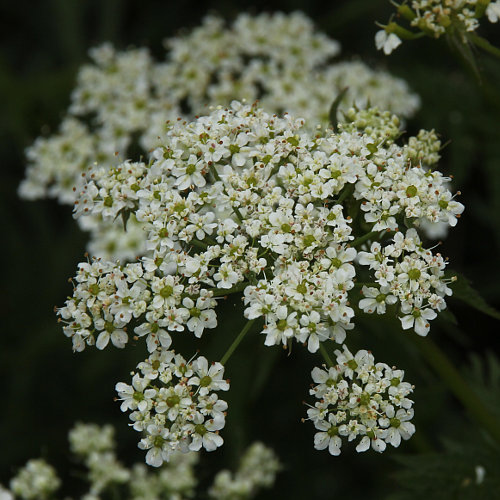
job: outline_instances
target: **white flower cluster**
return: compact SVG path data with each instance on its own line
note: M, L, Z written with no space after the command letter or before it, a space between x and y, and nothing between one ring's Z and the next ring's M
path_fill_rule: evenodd
M331 367L313 368L312 377L316 385L311 388L310 392L317 400L314 406L307 410L308 417L318 431L314 437L315 448L319 450L328 449L329 453L336 456L340 454L343 440L350 442L359 439L355 450L362 453L372 447L375 451L383 452L388 444L398 448L402 439L407 440L415 433L415 427L410 421L413 416L412 401L407 397L414 389L409 383L403 381L404 372L390 367L384 363L375 363L373 355L365 350L360 350L354 356L344 344L342 351L335 351L337 364Z
M99 426L96 424L91 424L77 423L69 432L68 436L71 451L76 455L83 457L89 456L93 453L97 453L109 451L114 448L114 430L111 425Z
M145 464L136 464L131 468L129 485L130 493L130 500L156 500L160 498L167 500L180 500L193 498L197 484L197 480L194 468L198 461L199 455L193 452L189 453L184 453L176 452L171 455L169 462L158 469L156 473L152 473Z
M117 264L105 261L95 260L91 262L80 263L73 296L67 300L65 307L59 309L58 313L66 324L63 329L65 334L72 339L74 351L83 351L86 345L94 345L102 351L110 342L116 347L123 348L128 341L127 325L134 319L140 318L142 322L133 330L138 337L145 337L149 352L153 352L159 345L166 349L171 345L171 338L168 331L182 331L186 328L200 338L205 328L214 328L217 324L214 308L216 304L212 292L193 285L186 285L181 282L181 277L165 274L161 277L155 275L156 264L152 262L128 264L123 267ZM156 258L157 265L161 258Z
M210 104L228 105L232 99L260 100L263 107L272 113L289 112L307 118L311 127L327 123L329 107L341 90L348 86L348 92L341 104L341 109L346 109L353 103L365 108L369 103L397 113L402 117L411 116L419 106L419 98L411 93L406 83L382 71L375 71L360 62L331 63L331 58L339 53L338 43L315 31L312 22L301 13L240 15L228 29L220 18L207 17L200 26L187 35L165 41L168 50L165 62L155 63L145 48L118 52L107 44L89 51L92 62L80 70L68 114L62 123L59 132L46 138L39 138L27 152L29 167L19 190L24 198L56 197L61 203L72 203L86 181L85 171L95 163L107 169L115 167L130 155L130 149L144 152L156 147L169 126L167 122L182 116L190 119L198 114L205 114ZM86 220L83 228L91 233L89 250L101 256L131 260L145 251L139 228L132 233L123 231L119 221L104 221L99 217Z
M72 453L80 459L81 459L88 470L87 474L87 478L90 484L89 490L83 498L86 500L98 499L100 495L110 487L117 485L126 484L130 479L130 471L119 462L115 454L114 429L109 425L101 427L95 424L89 424L77 423L73 429L71 429L68 436Z
M199 457L197 453L172 452L168 463L153 471L143 464L135 463L129 469L119 462L115 454L114 430L110 425L100 426L93 424L77 423L69 434L70 447L73 454L87 468L86 473L78 472L89 484L87 492L76 498L83 500L99 500L119 491L120 497L132 500L182 500L194 498L198 482L194 469ZM243 500L253 498L260 488L268 488L273 485L276 474L281 468L278 460L274 452L257 441L249 447L243 456L238 470L233 479L226 469L216 475L208 493L212 498L229 499L237 498ZM17 498L24 500L42 500L54 498L54 493L61 485L54 469L41 459L29 461L10 482L10 489L5 489L0 484L0 500L13 500Z
M365 298L360 301L359 306L365 312L382 314L386 313L386 304L400 303L400 318L403 329L413 328L418 335L425 336L429 332L430 326L429 321L436 318L438 312L446 308L444 297L452 294L451 290L447 285L452 279L447 280L444 276L445 261L440 254L433 255L431 251L423 248L419 237L415 229L410 229L404 234L400 232L395 235L392 243L383 247L377 242L371 243L370 252L358 252L359 264L367 266L374 271L377 287L364 286L362 292Z
M377 153L364 171L359 174L359 179L355 186L354 197L361 202L361 206L366 222L374 223L373 230L377 231L386 230L395 231L404 227L403 218L412 219L417 226L423 221L428 221L434 223L443 222L452 227L456 225L457 221L464 209L463 205L455 200L448 188L448 184L451 179L445 176L439 171L425 168L420 164L412 166L413 152L417 138L413 138L410 150L393 145L387 148L382 148L374 144L370 147ZM431 161L433 157L425 157Z
M247 450L243 456L237 470L234 475L228 470L222 470L215 476L213 484L209 491L209 497L219 500L250 499L254 497L261 488L270 488L274 483L276 474L281 469L281 465L277 457L273 451L260 442L254 442Z
M10 489L13 494L25 500L45 499L51 497L55 491L59 488L61 483L54 468L48 464L42 459L30 459L27 463L10 482Z
M451 293L444 275L445 259L423 248L416 229L402 229L426 220L454 225L464 206L454 201L440 173L415 163L435 156L435 134L422 132L410 141L412 147L396 145L394 118L377 110L348 113L353 127L347 131L312 135L302 119L270 115L255 105L244 105L235 101L229 109L220 107L192 122L173 122L158 148L153 150L148 163L127 161L113 169L92 169L75 205L75 215L110 219L135 217L143 226L148 254L135 263L123 264L96 259L80 264L72 295L58 312L66 335L72 338L74 350L81 351L88 345L125 347L132 328L137 340L144 336L150 357L139 365L131 385L117 384L123 410L131 410L135 429L147 434L139 446L148 450L147 462L159 466L173 450L215 449L223 443L217 432L223 427L226 404L210 391L227 390L221 363L209 364L203 356L189 363L171 351L172 337L188 330L196 337L217 326L216 299L232 294L241 294L247 323L242 335L259 319L266 345L290 346L294 338L314 353L330 338L342 344L355 323L353 302L366 312L386 313L386 304L398 304L403 328L414 328L418 335L427 334L430 320L446 307L445 296ZM364 244L371 250L358 252L357 247ZM415 157L421 145L426 154ZM365 284L361 298L359 277ZM369 127L372 135L362 132Z
M224 367L219 363L208 364L207 359L201 356L192 361L187 361L180 355L164 349L159 349L138 365L139 372L134 374L131 386L121 382L116 385L122 411L130 410L134 429L145 434L138 447L147 451L146 463L155 467L162 465L164 461L168 462L173 452L199 451L203 447L208 451L212 451L224 444L219 432L225 425L226 402L218 398L216 391L229 391L229 383L223 379Z
M407 19L412 27L418 29L419 33L409 31L392 22L376 33L375 42L378 50L383 50L387 56L402 43L401 38L412 39L424 34L434 38L439 38L447 33L462 32L475 32L480 26L479 20L486 16L491 23L496 23L500 18L500 0L413 0L405 1L401 5L396 4L399 16Z

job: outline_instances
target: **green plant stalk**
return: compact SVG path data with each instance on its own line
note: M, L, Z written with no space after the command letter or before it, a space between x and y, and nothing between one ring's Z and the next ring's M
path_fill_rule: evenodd
M320 352L329 368L334 366L334 364L327 351L323 343L321 342L320 341L319 348Z
M368 240L369 240L379 236L380 231L373 231L371 232L366 234L350 242L350 246L352 247L356 247L362 244Z
M468 39L478 47L496 57L500 58L500 49L491 44L489 41L484 38L471 33L467 35Z
M496 418L492 415L479 398L474 393L472 389L469 385L461 376L459 372L435 343L427 337L418 337L415 335L409 335L425 359L442 379L447 385L452 392L460 401L475 420L482 425L495 440L500 443L500 425Z
M223 366L227 362L240 343L251 328L256 320L252 319L247 322L241 331L223 356L220 362Z

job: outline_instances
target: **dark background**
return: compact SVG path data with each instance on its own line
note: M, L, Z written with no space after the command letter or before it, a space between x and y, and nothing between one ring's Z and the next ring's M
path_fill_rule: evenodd
M5 251L1 273L0 377L3 397L0 413L0 483L4 484L29 458L43 456L62 472L68 493L78 488L72 474L66 434L75 421L111 422L117 427L120 455L124 462L143 461L143 453L136 449L137 434L127 427L127 418L113 401L115 382L129 380L129 371L141 357L137 349L73 352L56 321L52 307L62 305L72 286L68 283L84 253L86 237L80 233L68 207L49 200L27 202L19 200L15 191L25 172L24 150L39 135L56 129L67 108L78 68L86 59L87 49L108 39L120 49L146 45L159 60L163 58L162 40L185 28L195 27L208 12L218 13L231 20L241 11L305 11L322 31L341 42L343 61L359 55L369 65L383 67L406 79L422 99L422 109L407 127L411 134L422 128L435 128L450 145L444 151L440 169L455 176L455 189L463 191L460 200L467 207L463 216L440 250L450 258L450 267L465 274L492 305L500 307L500 91L500 60L477 53L482 78L481 86L450 54L445 44L428 39L405 43L388 58L374 48L375 21L386 22L393 9L387 0L350 0L325 3L317 1L229 2L183 2L115 0L50 0L35 2L20 0L1 3L0 16L2 43L0 47L0 137L2 238ZM357 454L347 445L340 458L313 449L313 425L299 422L306 410L300 401L307 398L311 367L320 360L297 347L288 358L279 348L264 348L262 338L250 335L227 365L233 386L228 396L230 407L223 449L202 458L200 478L204 485L218 468L230 466L243 447L259 438L276 450L285 466L274 493L263 493L262 498L325 498L385 498L405 491L401 475L408 463L401 465L396 457L439 457L446 462L444 438L464 446L470 441L480 448L484 433L427 364L406 333L393 325L374 324L369 318L359 322L359 338L352 346L371 348L377 359L406 370L406 378L415 384L416 436L409 442L380 456L372 452ZM436 320L430 334L493 412L498 411L499 366L492 354L498 346L498 321L452 299L449 307L458 319L458 325ZM472 490L461 480L474 477L474 459L470 459L461 476L455 477L457 495L438 498L466 498ZM479 33L500 46L499 26L484 21ZM208 338L201 347L210 359L221 355ZM213 335L230 335L241 327L237 320ZM478 361L475 371L471 368L474 355ZM237 307L228 301L226 308Z

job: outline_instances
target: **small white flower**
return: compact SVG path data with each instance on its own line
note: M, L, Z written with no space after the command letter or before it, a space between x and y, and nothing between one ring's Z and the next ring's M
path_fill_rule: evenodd
M486 12L488 19L491 23L496 23L500 18L500 0L497 0L494 2L489 3L488 8L487 6Z
M385 30L379 30L375 36L375 40L376 46L378 50L383 50L386 55L388 55L394 50L402 43L400 39L396 34L392 33L388 34Z

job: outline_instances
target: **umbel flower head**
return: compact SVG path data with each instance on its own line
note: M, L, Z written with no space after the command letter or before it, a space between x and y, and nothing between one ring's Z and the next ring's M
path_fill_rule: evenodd
M202 336L223 322L217 312L218 298L237 293L243 300L242 315L249 321L242 332L243 336L256 323L268 346L301 343L313 354L329 342L348 343L348 332L355 327L355 304L368 313L397 314L404 328L426 336L432 319L446 307L445 297L451 294L444 272L446 260L424 247L416 231L423 221L441 222L453 227L463 209L446 187L447 178L432 167L436 154L415 155L415 151L435 151L429 144L431 134L421 133L402 146L395 143L394 120L376 110L356 116L350 113L350 125L343 131L312 134L303 119L268 114L257 106L234 102L192 122L180 120L170 124L160 146L152 151L148 163L127 161L113 169L96 168L91 171L75 205L75 217L100 215L105 219L134 216L143 226L148 253L137 262L124 264L96 259L80 264L72 295L58 312L75 350L82 351L88 345L125 347L133 330L136 341L143 337L152 356L139 366L131 385L117 384L123 411L131 410L135 428L147 434L140 446L148 451L148 463L156 464L168 459L171 449L214 449L223 443L217 432L223 427L225 406L211 391L228 389L220 375L232 349L210 368L203 356L190 363L179 361L190 374L179 369L172 350L179 335ZM166 385L157 388L156 379Z
M343 439L349 442L359 439L356 451L363 452L371 448L379 452L384 451L388 443L397 448L403 440L407 440L415 433L415 427L410 421L413 416L412 401L407 397L414 389L409 383L403 381L404 372L390 367L384 363L375 363L373 355L365 350L360 350L354 356L344 344L342 351L335 350L337 364L331 367L313 368L312 377L315 384L309 392L319 400L307 412L309 418L319 432L315 433L314 442L315 448L319 450L327 449L331 455L340 455Z
M91 62L80 69L68 112L56 133L37 139L27 152L29 165L26 176L20 187L21 196L29 199L53 197L66 204L72 204L86 181L85 173L90 165L99 164L107 169L119 166L132 150L139 151L136 160L161 144L167 128L164 123L179 117L190 120L196 115L206 114L210 104L228 105L234 99L260 100L262 107L271 113L289 112L307 119L307 126L314 130L317 124L327 125L329 106L343 89L349 89L339 107L344 110L354 103L363 109L371 104L398 114L401 118L410 117L419 106L419 100L404 81L379 70L373 70L361 62L331 62L340 52L339 44L314 28L313 24L303 13L239 15L231 26L226 26L222 19L210 15L193 32L164 41L167 49L165 61L155 62L145 47L120 52L107 43L90 51ZM83 229L92 233L88 247L91 254L123 260L131 260L146 253L142 229L133 216L129 220L127 233L123 231L120 219L114 221L98 216L79 220ZM183 181L190 182L190 176L185 176Z
M135 430L142 432L144 436L139 445L140 449L147 450L146 463L158 467L175 452L199 451L202 447L211 452L223 444L223 440L218 431L224 427L227 403L218 397L214 391L229 390L229 383L223 379L224 368L219 362L209 366L205 357L199 357L189 363L180 355L168 350L158 349L146 360L138 365L139 372L134 374L131 386L121 382L115 385L121 402L121 411L133 410L130 416Z

